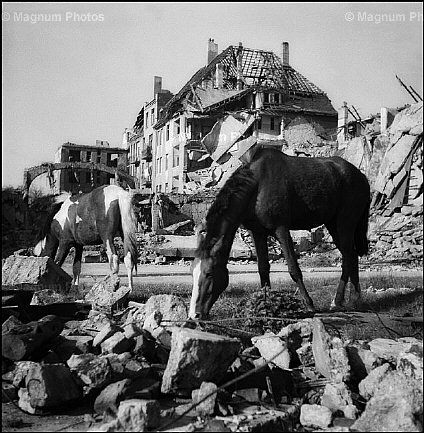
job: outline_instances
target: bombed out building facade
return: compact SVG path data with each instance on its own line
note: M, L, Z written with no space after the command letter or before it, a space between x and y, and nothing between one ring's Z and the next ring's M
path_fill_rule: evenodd
M290 154L311 156L328 155L328 150L336 141L338 115L327 95L292 67L289 60L289 43L282 42L280 56L268 51L246 48L240 42L238 46L230 46L220 53L214 40L210 39L207 45L207 64L197 71L184 86L161 107L156 105L157 120L153 127L155 133L151 135L151 155L139 155L139 165L150 168L151 192L166 193L192 193L223 175L230 156L244 151L238 145L249 137L254 137L256 142L266 146L271 146ZM129 146L129 160L134 160L137 150ZM140 111L137 125L141 116L146 123L146 105Z

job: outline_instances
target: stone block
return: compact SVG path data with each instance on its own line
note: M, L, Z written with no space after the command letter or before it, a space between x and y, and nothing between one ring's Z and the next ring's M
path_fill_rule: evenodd
M257 347L262 357L267 361L270 361L273 357L272 364L273 364L280 368L285 369L289 368L290 360L290 354L286 342L284 341L278 336L271 332L260 336L253 337L251 340L253 345Z
M350 379L350 367L345 347L340 339L336 337L331 338L331 337L326 331L324 325L320 319L314 317L313 322L313 335L312 348L315 361L316 370L324 376L336 382L342 382Z
M305 404L301 406L300 423L305 427L312 427L324 429L328 427L331 423L332 419L332 414L331 410L324 406L313 404L314 405Z
M419 342L420 341L415 339L411 340L404 340L400 339L396 340L383 338L378 338L369 342L369 346L371 351L381 358L391 363L396 364L399 354L406 351L410 348L411 344Z
M202 416L210 416L214 414L218 388L216 384L212 382L202 382L200 388L192 391L192 404L198 404L195 409L198 414ZM204 399L204 401L200 401Z
M101 348L103 353L117 353L117 354L126 352L131 350L134 346L134 342L130 340L125 337L124 333L120 332L117 332L101 343Z
M377 389L384 378L392 369L390 364L386 363L371 371L366 378L363 379L359 384L359 392L362 397L368 400L372 397Z
M188 317L187 305L183 299L175 295L154 295L149 298L145 305L145 313L147 318L155 311L160 311L162 314L162 320L167 321L185 321Z
M45 289L34 292L31 300L30 305L49 305L57 303L64 303L74 301L71 298L61 293L57 293L54 289Z
M72 281L72 277L64 271L49 257L17 256L12 255L8 257L2 266L2 285L11 286L19 286L27 288L33 288L37 290L48 288L53 289L59 292L67 289Z
M25 383L30 399L30 403L32 407L36 407L49 408L61 405L78 399L82 397L82 390L75 382L68 367L62 364L36 364L30 368L25 378Z
M374 352L359 345L354 345L352 344L345 347L348 355L349 363L351 367L352 375L356 380L358 382L362 380L374 369L382 364L382 359L377 356Z
M94 411L99 414L102 414L110 409L116 413L120 403L125 397L125 393L127 388L132 381L129 379L125 379L120 381L112 383L104 388L98 396L95 401L94 406Z
M385 375L379 386L375 391L373 396L368 402L364 411L358 419L352 426L352 431L393 431L416 432L422 431L422 426L420 419L422 420L423 408L423 396L422 383L399 372L392 372Z
M93 347L96 347L109 338L117 332L121 330L121 328L115 324L110 321L107 321L100 329L100 330L95 337L93 341Z
M326 407L330 409L334 413L338 411L343 412L346 418L352 419L356 419L356 408L353 404L350 391L342 381L341 383L334 383L326 384L321 400L321 405Z
M163 377L161 389L163 393L182 392L188 394L194 389L199 388L202 382L207 381L219 382L224 376L228 368L236 358L242 344L236 339L219 336L211 333L185 328L175 329L172 335L171 348L167 365Z
M399 353L397 359L397 363L396 367L398 371L400 371L407 376L411 377L419 381L423 382L423 346L422 342L416 344L412 343L410 347L406 349L406 351Z
M158 310L155 310L148 315L144 321L143 328L143 329L147 331L151 334L155 329L159 327L162 321L163 317L162 313Z
M125 400L120 403L118 411L117 418L124 430L122 431L133 431L135 432L155 429L160 423L160 409L159 404L156 400L130 399L129 400Z
M68 359L67 364L69 368L82 385L84 395L90 394L94 390L103 388L111 382L112 374L112 370L110 364L106 358L100 357L90 353L89 354L75 355L72 356Z

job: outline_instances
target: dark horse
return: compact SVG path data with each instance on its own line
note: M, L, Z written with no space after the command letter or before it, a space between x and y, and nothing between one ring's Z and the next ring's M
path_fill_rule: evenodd
M302 274L297 262L291 236L289 230L304 230L325 224L342 256L342 275L331 308L342 308L344 301L345 287L349 279L354 287L348 303L350 309L360 300L358 257L368 253L367 231L370 200L370 188L366 177L353 165L340 157L324 158L291 157L274 149L261 149L256 152L252 159L233 174L219 192L207 215L205 229L199 231L198 246L192 267L193 277L193 289L189 317L193 319L205 318L216 300L229 283L227 263L237 228L242 224L251 232L256 248L259 273L262 287L270 287L267 235L275 236L280 243L286 260L291 278L296 282L308 310L313 311L313 303L304 286Z
M119 236L123 239L124 249L124 262L127 267L129 287L133 289L132 276L132 270L136 267L137 261L136 226L136 219L131 199L131 194L119 186L109 185L99 187L88 193L68 196L64 202L55 204L44 225L38 237L33 253L38 256L50 256L61 267L71 247L75 247L75 256L73 264L73 284L78 284L81 267L81 260L84 245L97 245L103 243L106 248L112 273L117 274L119 269L119 261L113 240L115 236Z

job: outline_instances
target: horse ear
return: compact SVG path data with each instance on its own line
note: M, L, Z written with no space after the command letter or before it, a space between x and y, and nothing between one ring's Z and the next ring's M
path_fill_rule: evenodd
M223 247L224 237L224 235L222 235L214 244L212 248L211 247L210 255L213 256Z

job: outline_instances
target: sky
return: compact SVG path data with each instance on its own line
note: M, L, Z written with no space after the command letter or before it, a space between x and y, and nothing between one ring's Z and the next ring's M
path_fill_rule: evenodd
M78 144L94 144L96 139L108 141L111 146L121 146L123 130L132 126L143 103L153 98L153 76L161 76L164 88L176 93L198 69L206 64L208 38L214 38L220 52L229 46L242 42L245 47L272 51L280 55L282 41L290 42L290 65L328 94L336 110L346 101L354 106L363 117L380 111L380 107L398 107L413 101L396 79L396 74L422 95L422 50L423 10L422 3L135 3L20 3L4 2L2 9L2 186L22 186L24 169L54 160L54 154L60 145L68 141Z

